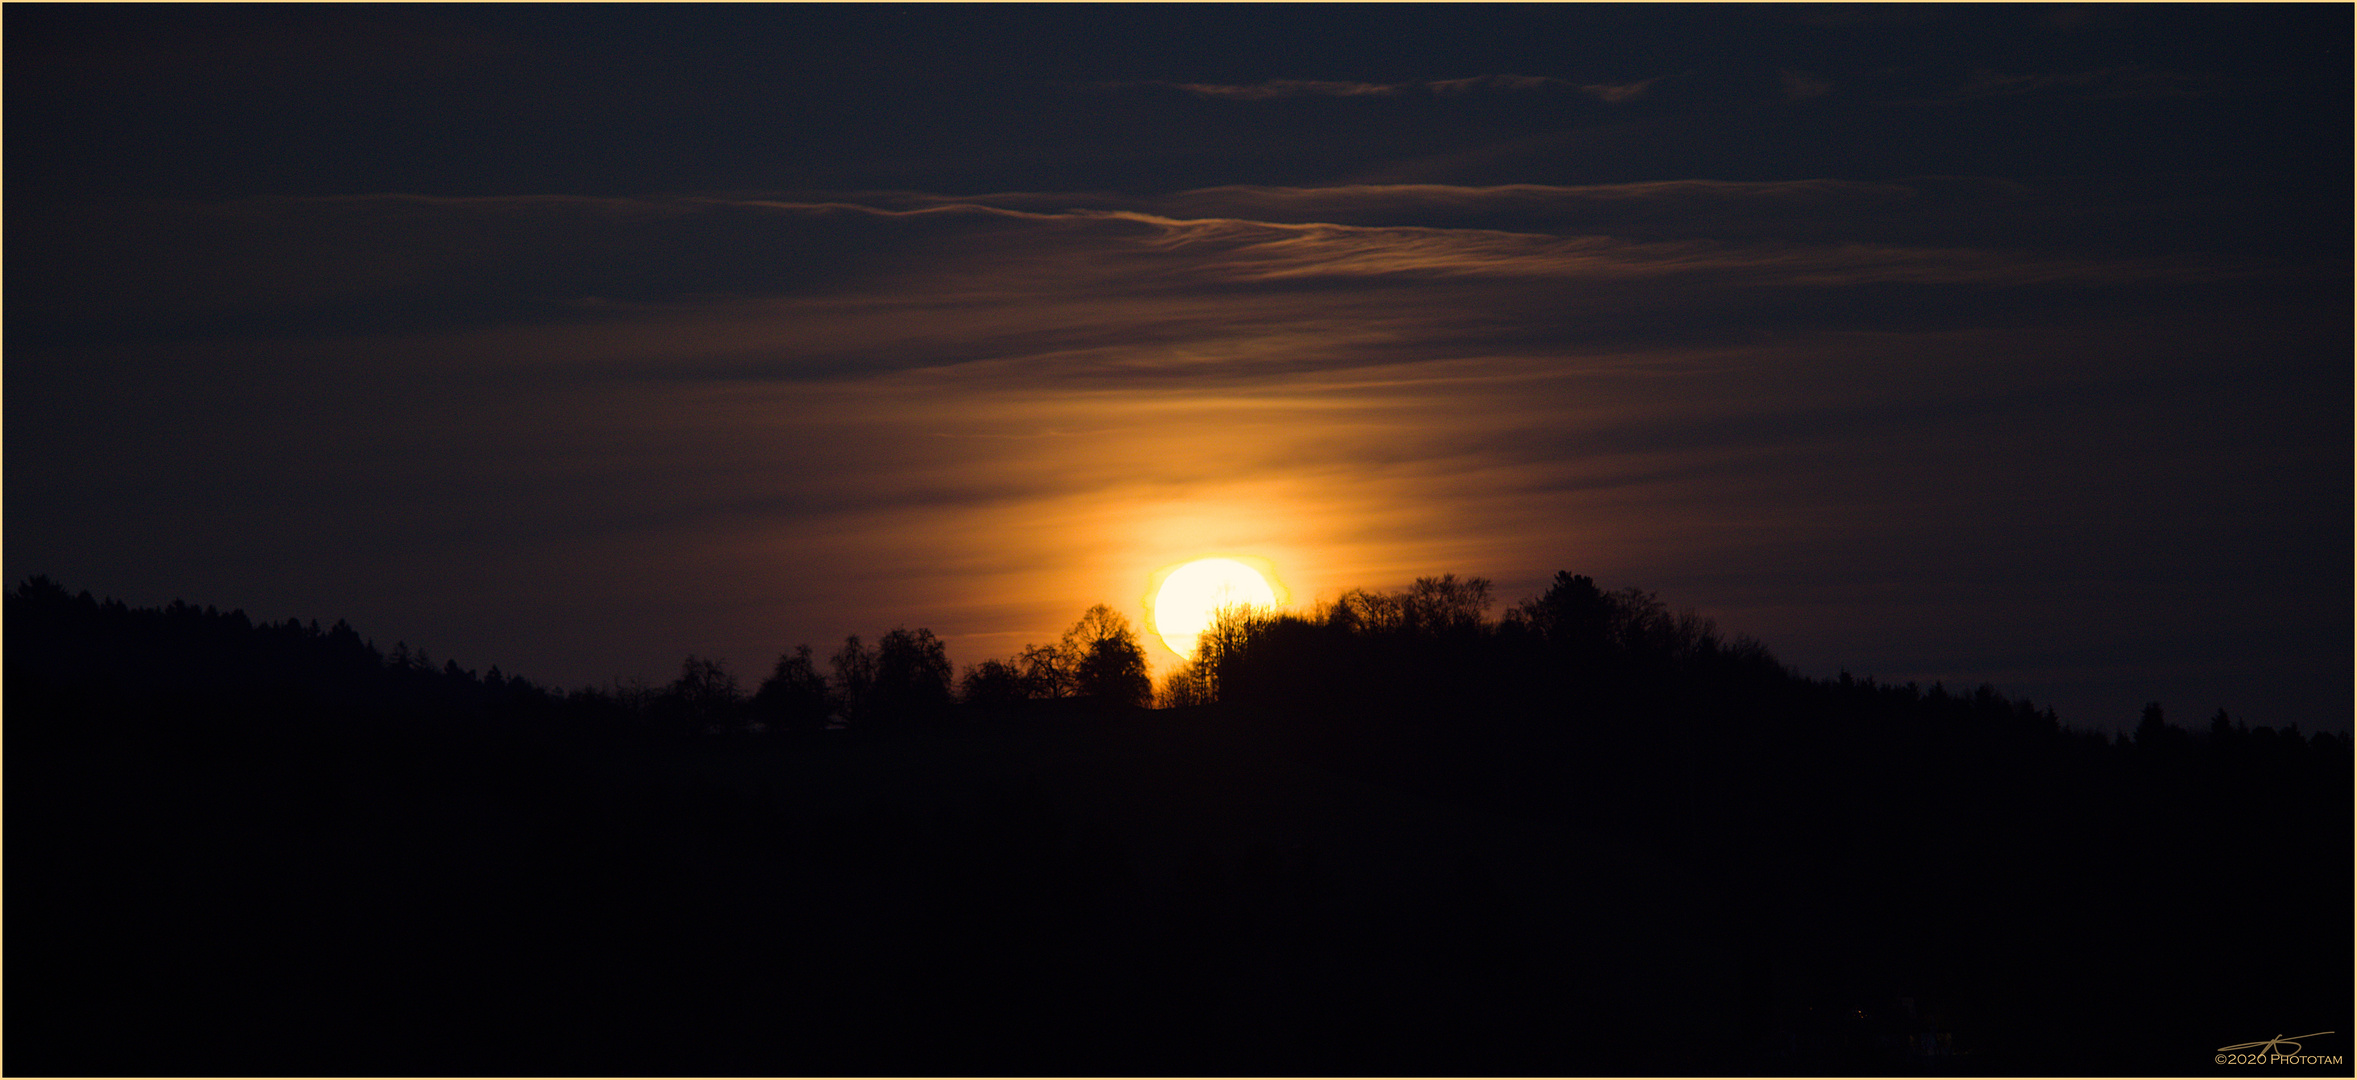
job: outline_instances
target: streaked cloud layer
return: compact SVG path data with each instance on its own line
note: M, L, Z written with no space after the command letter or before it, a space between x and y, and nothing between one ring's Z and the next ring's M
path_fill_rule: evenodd
M2109 728L2153 696L2188 714L2224 704L2264 722L2347 723L2349 230L2264 172L1957 169L1953 154L1911 151L1913 170L1850 154L1747 176L1665 160L1604 176L1532 161L1605 152L1639 133L1706 147L1727 106L1682 69L1539 68L1510 55L1461 56L1340 79L1333 63L1290 74L1141 60L1137 71L944 76L985 101L1122 99L990 167L955 136L896 178L908 146L883 133L859 145L872 168L744 169L732 183L539 184L459 169L446 184L51 192L10 223L9 567L152 602L173 596L353 622L460 659L570 684L663 673L688 651L724 656L749 675L790 645L927 624L964 664L1051 636L1090 602L1140 609L1153 570L1208 552L1266 556L1303 600L1444 571L1489 575L1514 599L1564 568L1703 608L1805 670L1997 685L2058 704L2068 721ZM1172 183L1091 165L1147 150L1069 141L1178 108L1468 108L1454 142L1344 128L1322 171L1174 125ZM2080 89L2244 86L2231 71L2158 78L2159 60L1986 77L1947 109ZM1760 56L1740 109L1821 110L1856 92L1859 58ZM488 28L464 40L526 71L598 45Z
M1141 86L1165 87L1210 100L1257 101L1301 97L1353 98L1410 94L1455 95L1485 92L1573 90L1606 102L1623 102L1639 96L1656 80L1648 79L1622 85L1578 84L1557 77L1508 74L1492 74L1401 83L1374 83L1324 80L1274 79L1247 85L1205 83L1119 82L1104 84L1110 88Z

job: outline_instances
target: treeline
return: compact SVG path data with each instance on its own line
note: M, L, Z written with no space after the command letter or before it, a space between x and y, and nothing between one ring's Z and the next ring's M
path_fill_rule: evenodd
M27 1072L290 1073L468 1071L1299 1073L2185 1073L2220 1044L2335 1027L2348 1011L2349 740L2212 716L2189 730L2154 704L2121 736L2065 727L2052 711L1996 692L1796 676L1762 647L1645 593L1567 574L1502 612L1487 580L1442 575L1292 613L1226 612L1190 663L1154 688L1128 621L1096 606L1056 640L958 669L927 629L787 650L750 690L721 663L691 656L668 683L557 690L329 627L188 606L137 610L34 578L5 599L16 914L42 931L11 958L47 1007L17 1046ZM1261 838L1262 815L1290 816L1293 839ZM1409 857L1437 829L1461 849ZM1366 818L1320 816L1338 798Z
M2132 734L2065 728L2052 710L1984 684L1969 690L1884 684L1843 673L1833 679L1807 679L1785 668L1762 643L1746 636L1726 637L1708 617L1673 609L1654 593L1632 587L1606 593L1586 576L1559 571L1547 590L1488 618L1495 601L1485 578L1427 577L1396 593L1353 589L1329 604L1298 613L1230 609L1204 634L1196 657L1169 676L1158 697L1165 705L1232 704L1469 732L1505 726L1622 728L1637 718L1698 721L1712 727L1739 719L1710 706L1731 706L1757 721L1769 706L1785 713L1768 727L1874 713L1896 728L1960 725L1990 738L2072 743L2076 753L2130 752L2167 757L2195 752L2345 755L2348 741L2330 732L2302 733L2295 722L2280 730L2236 720L2222 706L2194 730L2171 723L2159 702L2146 705Z
M2197 1067L2154 1049L2169 1039L2208 1052L2187 1034L2314 1016L2321 1031L2349 1005L2345 918L2352 766L2347 735L2247 725L2221 708L2190 730L2150 703L2131 733L2066 728L2053 711L1982 685L1969 690L1795 675L1761 646L1635 588L1604 592L1587 577L1559 573L1546 591L1491 618L1488 582L1429 577L1400 592L1353 592L1308 613L1227 612L1174 683L1180 696L1245 710L1295 732L1301 752L1333 768L1441 801L1559 826L1565 838L1610 836L1616 873L1683 881L1701 900L1684 912L1614 909L1623 930L1702 943L1735 966L1712 1020L1771 1050L1749 1067L1834 1071L1926 1068L1951 1052L1971 1071L2178 1072ZM2252 963L2283 935L2334 942L2333 961L2312 968ZM1545 939L1544 905L1491 913ZM2097 1030L2153 1040L2137 1047L2078 1041L2072 1033ZM2262 852L2297 853L2278 871L2243 873Z
M119 600L70 593L47 577L33 577L7 595L6 686L13 719L9 733L23 745L102 738L127 726L152 726L193 739L201 734L304 734L327 716L346 726L425 721L459 726L490 713L529 713L559 705L563 696L493 667L479 674L399 642L387 653L342 620L324 629L315 621L254 622L243 611L194 606L177 600L162 608L131 608Z
M1115 1014L1067 985L1077 927L1111 920L1068 905L1133 881L1125 849L966 769L910 791L900 764L929 754L928 732L997 730L1036 699L1097 729L1149 691L1133 631L1109 608L1091 609L1060 639L1003 662L1015 685L994 689L988 663L955 681L941 640L922 628L846 640L829 656L792 648L750 692L724 664L691 655L670 681L561 690L434 656L405 642L384 650L347 624L271 621L181 602L145 609L70 591L43 576L5 596L13 914L42 930L13 943L10 973L45 990L19 1007L14 1063L41 1074L634 1073L948 1073L973 1069L975 1038L1004 1066L1086 1060L1100 1073L1165 1033L1158 1020ZM1078 1043L1008 1049L1045 1020L1028 1002L1068 993L1052 1020ZM1164 988L1137 980L1125 992L1152 999ZM1075 1028L1080 1008L1103 1030Z
M685 734L797 732L983 717L1027 702L1084 698L1115 708L1227 705L1284 710L1307 722L1325 716L1462 733L1501 726L1621 727L1634 715L1689 713L1710 700L1759 702L1799 695L1819 717L1876 711L1894 724L1961 723L1984 734L2010 733L2152 755L2347 753L2344 737L2247 724L2220 707L2191 729L2169 720L2159 702L2147 705L2133 731L2112 736L2065 728L2052 711L1984 685L1963 692L1853 678L1810 680L1788 671L1756 639L1724 636L1712 622L1636 587L1604 592L1590 578L1560 572L1545 592L1488 617L1496 601L1485 578L1426 577L1397 592L1353 590L1307 612L1225 611L1202 637L1197 655L1154 686L1136 630L1106 604L1091 606L1058 640L954 669L943 642L927 628L889 630L871 644L853 634L822 661L807 643L784 652L750 690L724 661L690 654L668 683L620 682L563 690L504 674L496 664L479 673L399 641L387 652L344 622L253 621L243 611L174 603L140 610L35 576L9 594L10 624L26 627L8 652L19 693L76 693L98 700L259 696L357 714L475 716L491 711Z
M1674 612L1656 596L1635 587L1607 594L1586 577L1560 573L1546 593L1516 605L1494 622L1486 614L1494 602L1487 579L1423 578L1399 593L1353 590L1324 606L1299 614L1235 609L1223 612L1203 638L1196 658L1173 675L1164 693L1173 700L1238 702L1334 709L1424 710L1436 720L1470 716L1534 692L1594 709L1616 704L1601 697L1647 681L1781 680L1786 674L1762 645L1748 638L1724 640L1713 623L1690 612Z
M573 696L597 707L643 714L677 730L700 734L806 732L826 729L923 727L956 720L963 714L997 712L1029 701L1084 698L1109 710L1148 705L1152 693L1144 652L1126 617L1101 604L1089 608L1055 643L1024 646L1015 657L988 659L967 667L956 678L944 644L927 628L894 628L870 646L853 634L828 658L823 673L812 648L805 643L777 657L767 677L748 696L723 662L691 655L683 661L679 675L667 685L591 688Z
M950 721L962 711L991 712L1034 700L1085 698L1110 708L1145 707L1153 698L1143 649L1126 618L1104 605L1092 606L1057 642L1026 646L1013 658L983 660L955 676L943 642L928 629L894 628L870 643L853 634L822 661L806 643L778 656L766 677L749 690L725 661L690 654L668 682L618 681L566 690L505 674L496 664L481 673L402 641L384 651L345 622L255 621L244 612L175 601L161 608L134 608L35 576L8 594L8 625L18 628L7 657L12 694L44 706L24 712L60 735L73 733L63 715L174 714L179 729L200 730L199 713L233 726L318 714L366 718L429 717L442 724L492 716L593 730L678 735L787 733L920 726Z

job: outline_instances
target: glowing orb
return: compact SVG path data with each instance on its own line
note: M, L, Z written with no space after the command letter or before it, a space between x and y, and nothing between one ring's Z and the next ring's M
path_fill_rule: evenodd
M1216 614L1223 608L1241 605L1270 609L1279 602L1269 579L1254 567L1231 558L1206 558L1187 563L1170 572L1154 596L1152 616L1153 628L1167 647L1180 656L1193 657L1200 635L1211 626Z

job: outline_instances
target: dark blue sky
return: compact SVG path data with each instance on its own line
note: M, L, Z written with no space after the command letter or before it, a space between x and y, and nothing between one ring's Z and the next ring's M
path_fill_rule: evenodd
M1200 553L1267 557L1301 601L1447 571L1487 575L1513 600L1564 568L1701 609L1807 673L1980 683L2054 704L2074 726L2120 728L2151 698L2190 723L2222 705L2254 722L2348 729L2351 700L2351 9L2343 5L1981 6L14 6L6 7L8 569L149 603L174 598L326 619L565 685L666 673L684 652L718 653L749 675L792 644L929 624L963 665L1051 636L1091 602L1137 609L1152 571Z

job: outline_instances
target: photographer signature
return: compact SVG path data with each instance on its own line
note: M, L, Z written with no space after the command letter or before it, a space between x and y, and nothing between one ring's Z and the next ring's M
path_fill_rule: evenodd
M2312 1038L2318 1035L2333 1034L2330 1030L2289 1038L2279 1035L2273 1039L2218 1048L2220 1052L2252 1050L2265 1054L2300 1054L2301 1044L2296 1040ZM2289 1051L2277 1049L2288 1045Z

